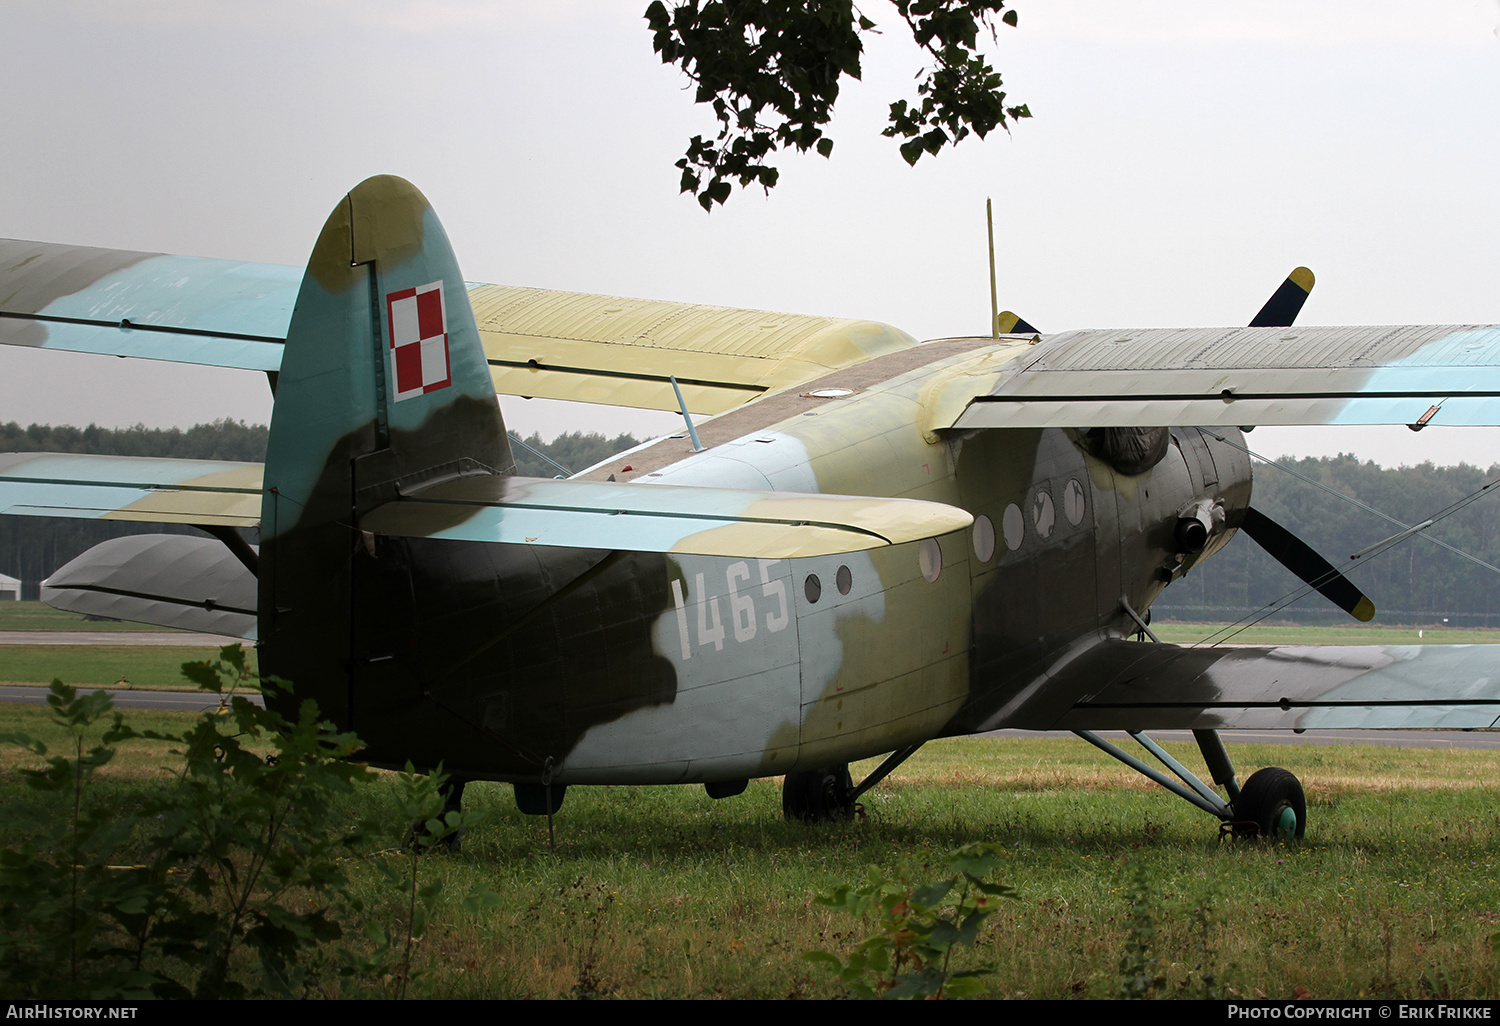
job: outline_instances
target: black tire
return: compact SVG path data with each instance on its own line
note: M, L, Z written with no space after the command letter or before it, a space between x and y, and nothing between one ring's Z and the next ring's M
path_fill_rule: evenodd
M1255 772L1246 782L1234 804L1234 820L1246 823L1244 827L1235 827L1236 835L1250 835L1249 823L1253 823L1257 836L1273 839L1288 839L1301 840L1305 833L1307 817L1304 791L1298 779L1290 772L1280 767L1266 767ZM1295 831L1289 834L1284 823L1284 814L1289 811L1295 815Z
M807 822L847 821L855 816L856 806L851 797L853 785L847 764L838 766L795 772L786 775L783 788L783 812L786 819Z

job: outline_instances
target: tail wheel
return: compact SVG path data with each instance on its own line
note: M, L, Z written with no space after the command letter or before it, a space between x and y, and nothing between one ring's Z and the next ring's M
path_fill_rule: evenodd
M1266 767L1257 771L1247 780L1234 804L1234 819L1245 825L1236 827L1236 835L1250 835L1249 823L1253 823L1259 836L1282 840L1300 840L1304 836L1307 818L1305 797L1302 785L1291 772L1279 767Z
M838 821L851 819L856 813L856 804L852 799L853 783L847 764L838 766L795 772L786 775L783 790L783 811L785 818L809 822Z

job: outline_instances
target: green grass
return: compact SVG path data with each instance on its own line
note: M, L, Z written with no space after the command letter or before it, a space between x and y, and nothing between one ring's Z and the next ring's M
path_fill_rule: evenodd
M1243 779L1263 764L1285 765L1308 789L1310 824L1306 843L1296 848L1220 842L1215 821L1127 771L1077 738L935 741L863 799L865 816L852 823L809 828L781 820L779 781L753 781L745 794L715 803L698 786L573 788L557 821L557 851L548 851L545 821L520 815L505 784L471 784L465 806L486 815L457 856L424 856L422 873L445 881L445 904L420 946L413 993L436 997L837 997L841 989L799 956L812 948L845 953L873 928L816 905L814 896L863 876L867 865L930 880L943 853L975 839L997 844L1007 852L1004 879L1022 898L1003 904L969 961L995 967L985 984L994 997L1110 997L1116 993L1128 922L1126 895L1135 865L1145 866L1151 886L1163 996L1195 996L1206 971L1241 996L1344 998L1385 996L1493 999L1500 995L1500 969L1490 939L1500 931L1500 753L1365 746L1229 746ZM208 657L213 650L118 646L0 647L0 676L94 684L175 680L184 659ZM125 744L90 799L120 810L142 809L169 777L170 755L161 745ZM16 777L24 752L0 749L0 831L9 845L57 810L44 809ZM1265 643L1414 643L1394 629L1265 627L1244 640ZM373 868L395 852L368 851L358 876L368 918L398 923L405 910ZM40 708L0 704L0 729L61 740ZM479 882L505 895L500 909L470 915L457 898ZM181 730L192 714L129 713L139 729ZM365 788L345 814L393 803L389 780ZM1191 767L1201 764L1194 745L1166 746ZM1490 640L1483 632L1444 631L1441 639ZM1163 633L1205 629L1165 624Z
M1361 625L1354 623L1333 626L1278 624L1258 624L1237 630L1229 637L1225 625L1173 622L1158 622L1151 625L1152 630L1163 642L1192 644L1213 636L1221 643L1271 645L1399 645L1500 643L1500 630L1435 627Z
M136 645L0 645L0 683L47 686L54 678L81 689L108 688L181 689L193 690L196 686L182 678L181 667L184 662L208 660L216 656L218 649L212 647ZM250 649L247 653L253 664L254 652Z
M39 601L0 602L0 631L78 631L101 632L128 631L166 631L171 629L152 625L110 620L90 620L81 614L55 609Z
M1148 871L1165 996L1192 996L1205 968L1243 996L1338 998L1372 996L1494 998L1500 989L1490 936L1500 930L1499 753L1347 747L1230 746L1242 774L1273 761L1298 773L1309 790L1308 842L1298 848L1219 842L1214 821L1126 771L1078 739L964 740L933 742L864 800L864 819L813 828L781 821L777 781L754 781L742 796L715 802L698 787L574 787L556 820L557 852L548 852L545 820L520 815L505 784L471 784L465 806L486 815L456 856L425 856L421 872L446 883L444 905L420 947L414 993L437 997L835 997L840 988L799 956L815 947L844 953L871 929L812 901L839 882L862 878L867 864L929 880L941 854L973 839L996 843L1008 853L1002 879L1020 890L1021 900L1004 903L969 961L992 964L987 991L995 997L1109 997L1116 993L1128 919L1125 894L1136 864ZM124 746L90 800L137 809L166 778L167 752L144 742ZM7 842L49 813L16 778L20 751L0 755L0 805ZM368 917L398 923L405 907L377 881L372 863L395 855L371 850L359 877ZM0 705L0 732L22 730L60 740L41 709ZM502 908L470 915L457 899L479 881L505 896ZM392 788L384 781L364 789L346 813L389 805ZM187 724L189 713L131 716L143 728ZM1167 746L1191 766L1199 762L1192 745Z

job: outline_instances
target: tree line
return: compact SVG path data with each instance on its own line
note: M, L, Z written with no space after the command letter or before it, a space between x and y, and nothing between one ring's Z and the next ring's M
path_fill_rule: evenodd
M1480 565L1476 559L1500 568L1500 483L1486 491L1485 483L1500 480L1500 464L1484 469L1464 464L1439 468L1431 463L1388 469L1346 454L1255 465L1252 505L1297 535L1345 573L1377 605L1376 623L1427 624L1449 619L1453 626L1500 626L1500 571ZM1224 549L1169 588L1152 609L1159 618L1230 622L1249 615L1307 622L1347 622L1347 617L1315 593L1281 609L1284 599L1303 590L1298 581L1244 534L1238 534ZM1349 557L1430 519L1437 520L1430 529L1353 561ZM1471 558L1440 546L1444 542ZM1385 519L1358 504L1395 519Z

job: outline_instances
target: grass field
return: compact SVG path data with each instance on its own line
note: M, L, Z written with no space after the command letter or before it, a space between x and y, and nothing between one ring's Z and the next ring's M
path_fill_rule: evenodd
M182 677L181 667L184 662L209 660L219 651L212 647L185 646L71 645L0 645L0 683L46 686L55 678L82 689L109 688L182 689L192 690L196 687ZM246 652L253 662L253 648Z
M971 840L991 841L1006 851L1002 880L1017 889L963 965L988 964L987 994L997 997L1112 997L1118 992L1129 923L1127 892L1139 867L1148 879L1159 996L1196 996L1207 972L1242 996L1337 998L1367 996L1494 998L1500 990L1491 939L1499 930L1500 756L1495 753L1338 747L1230 746L1242 773L1271 762L1292 768L1309 788L1308 841L1298 848L1219 842L1215 823L1074 739L935 741L865 799L863 819L813 828L781 821L777 780L754 781L743 796L712 802L699 787L574 787L557 819L556 852L547 849L546 823L517 813L507 785L471 784L465 804L487 818L465 838L461 854L423 856L422 873L444 880L447 899L420 948L415 993L435 997L835 997L842 989L800 955L813 948L845 953L872 928L813 903L837 883L862 879L868 865L916 881L933 878L941 854ZM139 741L124 746L88 800L117 809L140 808L167 780L165 747ZM17 781L23 753L12 748L0 756L0 801L7 844L52 811ZM380 885L376 863L395 854L371 849L356 858L368 918L400 922L406 906ZM41 709L0 705L0 733L19 730L61 741ZM457 898L481 881L502 894L501 908L470 915ZM345 813L390 805L392 787L385 781L362 789ZM135 725L159 730L187 724L189 714L141 714ZM1190 744L1173 751L1191 766L1199 762Z
M1433 627L1363 625L1355 623L1325 626L1265 623L1239 629L1221 624L1162 622L1151 624L1152 630L1164 643L1193 644L1212 637L1221 643L1268 645L1403 645L1500 643L1500 630Z
M1131 938L1129 891L1138 870L1147 878L1158 997L1198 997L1206 975L1243 997L1500 998L1500 968L1492 941L1500 934L1500 753L1358 746L1230 746L1242 780L1261 765L1284 765L1304 780L1311 824L1299 847L1221 842L1215 821L1126 770L1078 739L935 741L864 798L862 819L810 828L781 819L779 780L753 781L744 795L716 802L694 787L574 787L557 819L557 850L548 851L545 821L520 815L505 784L471 784L465 806L484 816L457 855L424 855L421 872L444 882L448 897L419 949L414 994L435 997L837 997L843 989L800 955L816 948L845 954L873 929L814 902L839 883L860 881L868 865L915 882L934 878L943 853L973 840L992 842L1006 851L1002 878L1020 894L992 919L979 948L957 966L988 965L987 994L996 997L1113 997L1120 990L1122 957ZM213 650L111 646L0 646L0 677L94 684L169 682L186 658L206 658ZM161 743L130 742L103 772L88 801L117 810L141 809L170 781L171 756ZM0 840L15 845L38 823L59 815L18 780L25 752L3 747L0 757ZM1412 630L1261 627L1233 639L1263 643L1418 643ZM374 848L354 857L367 919L399 923L406 906L382 884L377 866L397 853ZM42 708L0 704L0 729L61 741ZM342 815L394 806L391 777L385 776L349 802ZM480 882L504 895L500 909L470 914L457 899ZM182 730L192 714L130 714L138 729ZM1497 632L1428 631L1420 643L1498 640ZM1212 628L1161 624L1166 640L1192 641ZM1193 745L1165 746L1192 768L1201 764ZM378 979L357 993L385 993Z
M81 614L55 609L39 601L0 602L0 631L149 631L153 632L167 630L157 626L110 620L88 620Z
M180 675L183 662L210 659L217 650L210 646L66 645L0 645L0 683L47 686L55 677L82 689L109 687L157 689L194 688ZM109 632L165 631L160 627L113 621L89 621L79 614L54 609L40 602L0 602L0 631Z

